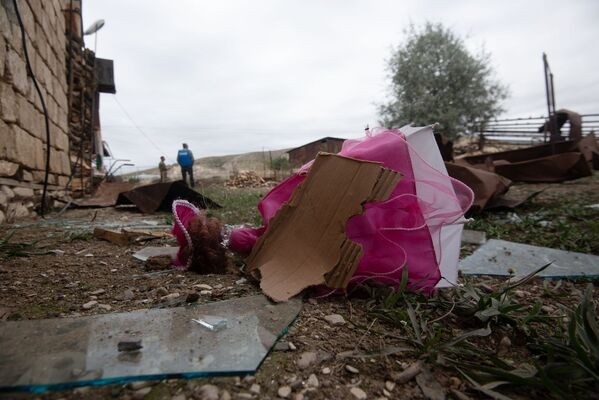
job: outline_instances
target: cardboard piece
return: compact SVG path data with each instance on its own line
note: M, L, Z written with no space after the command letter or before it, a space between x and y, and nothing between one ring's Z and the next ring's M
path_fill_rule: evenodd
M400 174L382 167L380 163L370 162L324 153L319 153L305 181L297 187L288 203L284 204L270 222L264 235L260 237L246 261L248 271L261 280L261 288L266 295L277 302L286 301L309 286L324 284L331 288L345 288L354 272L362 254L361 246L348 240L345 233L346 223L349 218L362 212L362 203L387 199L399 181Z

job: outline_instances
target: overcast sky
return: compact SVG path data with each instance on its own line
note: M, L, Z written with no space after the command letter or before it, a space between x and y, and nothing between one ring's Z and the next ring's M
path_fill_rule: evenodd
M324 136L360 137L366 124L377 126L377 106L388 99L387 61L393 47L402 43L408 24L422 25L426 21L442 23L464 38L469 49L477 51L484 47L490 53L497 78L509 86L511 95L505 104L505 116L539 116L546 113L541 55L546 52L555 77L557 107L590 114L599 111L599 1L455 1L249 0L245 1L155 0L83 0L83 15L85 28L100 18L107 22L97 35L97 57L114 59L117 95L101 94L101 118L103 135L117 158L129 158L139 167L155 166L163 153L173 163L181 143L188 142L196 157L295 147ZM94 48L94 36L86 36L86 47Z

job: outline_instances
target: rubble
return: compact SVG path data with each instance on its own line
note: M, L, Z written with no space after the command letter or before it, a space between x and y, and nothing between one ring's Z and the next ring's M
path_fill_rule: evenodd
M269 186L269 183L262 178L253 171L241 171L233 176L223 184L227 187L245 188L260 187L264 187Z

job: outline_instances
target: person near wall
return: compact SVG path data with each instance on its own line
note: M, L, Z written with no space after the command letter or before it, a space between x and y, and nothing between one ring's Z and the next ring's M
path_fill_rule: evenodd
M183 148L178 151L177 161L181 168L182 178L185 183L187 183L187 174L189 174L190 182L190 186L194 187L193 169L194 159L192 151L188 147L187 143L183 143Z
M159 168L160 174L160 182L163 183L167 181L167 167L165 163L165 158L166 157L162 156L160 158Z

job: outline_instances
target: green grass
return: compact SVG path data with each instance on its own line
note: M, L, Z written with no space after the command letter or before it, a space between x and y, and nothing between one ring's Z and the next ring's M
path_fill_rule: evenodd
M463 286L439 292L436 296L428 297L405 291L405 283L398 291L387 288L369 288L371 296L368 310L372 316L392 326L395 330L373 331L366 327L358 327L399 342L403 350L430 365L462 375L474 390L496 399L509 399L508 395L513 393L560 398L590 398L599 391L599 324L592 284L587 287L584 297L574 310L563 307L561 312L551 316L542 312L540 299L531 304L522 304L511 294L516 288L529 282L540 270L514 283L493 290L468 282ZM504 360L495 352L496 348L490 337L500 337L511 331L512 341L517 337L522 339L527 350L518 354L512 353Z
M477 217L475 221L467 226L470 229L486 231L488 237L547 247L593 254L599 254L599 209L586 207L587 203L583 203L580 198L565 198L560 201L555 200L550 202L534 203L528 206L518 208L514 211L521 221L509 220L509 216L515 213L484 213Z
M209 210L208 215L216 217L220 219L225 223L234 225L243 224L258 226L262 225L262 219L257 209L257 205L261 198L268 192L269 188L232 188L221 185L211 185L198 188L203 194L220 204L223 208L219 209Z

